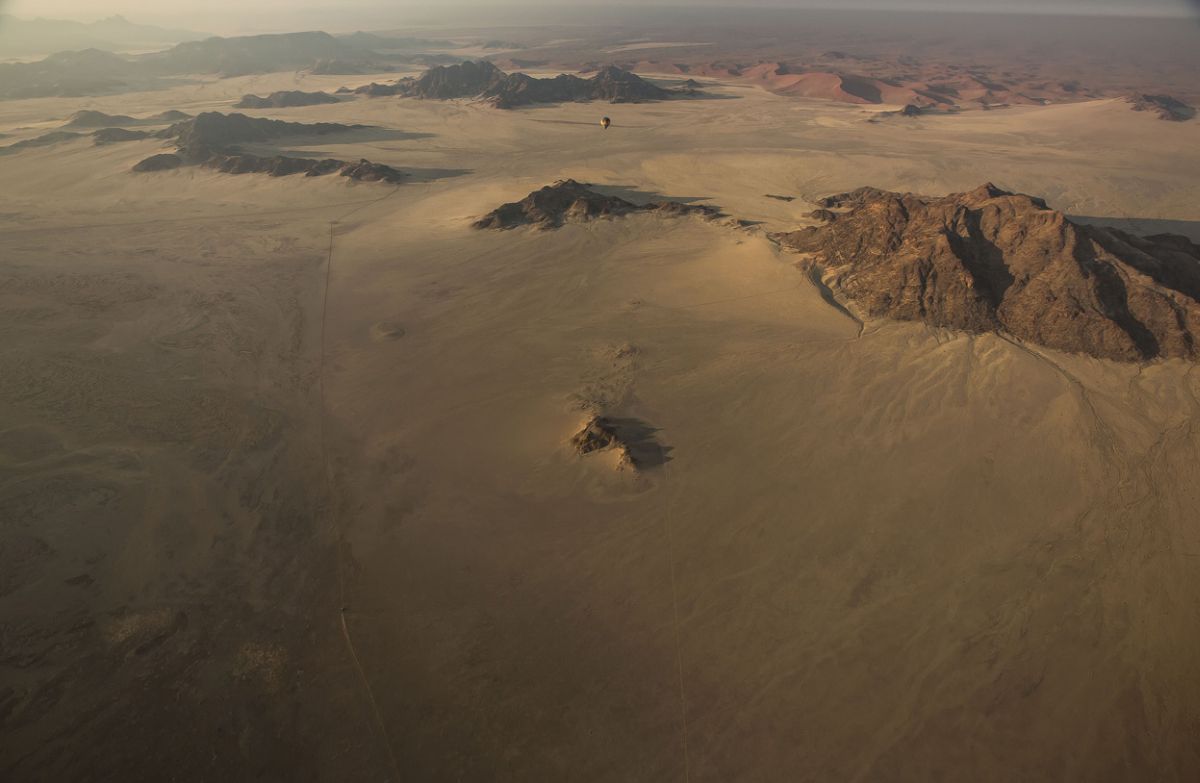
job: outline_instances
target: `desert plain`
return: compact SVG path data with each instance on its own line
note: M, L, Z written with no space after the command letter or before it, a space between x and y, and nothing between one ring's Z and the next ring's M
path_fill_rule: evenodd
M1117 363L1012 340L867 317L839 304L767 235L808 225L816 199L865 185L941 196L989 183L1040 197L1075 220L1200 239L1200 122L1162 122L1116 98L914 117L878 116L879 108L775 94L745 81L706 76L701 98L642 104L565 103L501 111L480 102L374 99L251 112L287 121L357 123L370 127L340 135L287 139L284 153L385 163L409 174L402 184L226 173L200 167L134 174L132 165L169 147L154 138L97 147L87 138L0 155L0 775L7 780L552 780L663 781L1195 780L1200 772L1200 382L1187 359ZM143 117L167 110L226 112L244 93L334 89L398 76L289 73L197 79L167 89L83 98L38 98L0 102L6 144L55 130L80 108ZM720 207L719 220L638 214L542 230L478 231L474 219L565 177L638 203L662 199ZM595 412L616 419L641 458L635 470L608 451L579 455L570 440ZM640 73L668 87L682 75Z

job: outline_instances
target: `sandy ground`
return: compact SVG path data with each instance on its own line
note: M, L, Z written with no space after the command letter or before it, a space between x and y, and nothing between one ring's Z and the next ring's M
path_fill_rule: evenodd
M296 141L289 150L379 161L415 172L402 187L182 170L147 176L128 172L158 141L92 147L87 139L0 157L0 777L6 780L981 780L1193 780L1200 776L1200 555L1197 378L1184 362L1120 365L906 324L857 321L830 306L763 234L804 224L813 198L865 184L938 194L986 182L1039 195L1070 214L1200 237L1200 123L1165 124L1113 101L868 123L871 111L716 85L717 98L638 106L572 105L503 112L472 104L379 100L253 113L295 120L361 122L390 130ZM636 197L704 200L754 224L750 228L643 216L542 232L477 233L470 218L566 175ZM0 103L0 129L13 141L50 131L79 107L134 114L226 108L244 92L335 88L372 79L275 74L108 98ZM664 459L640 472L618 471L609 453L577 458L566 443L592 409L636 422Z

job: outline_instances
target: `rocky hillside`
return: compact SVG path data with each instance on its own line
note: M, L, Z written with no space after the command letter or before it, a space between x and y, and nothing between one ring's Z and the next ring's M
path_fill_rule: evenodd
M1196 358L1200 323L1200 247L1178 235L1136 237L1119 230L1076 224L1038 198L1006 192L988 184L969 192L933 198L866 188L824 199L815 215L824 225L772 236L785 247L807 255L804 262L818 269L834 292L852 301L864 315L915 321L972 332L1002 331L1026 341L1057 349L1117 360L1142 360L1160 357Z
M84 134L67 131L53 131L36 137L19 141L0 148L0 154L8 154L18 152L25 149L48 146L76 139Z
M505 73L488 61L468 62L458 64L432 67L418 78L400 82L400 94L415 97L431 99L448 99L478 96L505 78Z
M651 84L635 74L610 65L588 79L568 74L561 74L553 78L539 79L520 73L509 74L479 97L492 101L499 109L538 103L575 102L603 100L615 103L630 103L670 99L674 93Z
M715 218L722 214L715 207L667 201L638 205L618 197L602 194L572 179L566 179L533 192L520 201L504 204L475 222L473 227L481 229L509 229L524 225L545 229L557 228L569 222L584 222L599 218L627 215L637 212L670 215L696 215L707 218Z
M207 150L222 150L240 143L264 142L283 137L298 136L325 135L350 131L364 126L333 123L299 123L263 118L250 117L240 113L224 114L217 112L203 112L196 117L173 124L158 135L162 138L174 139L179 149L196 151Z
M120 127L138 124L140 121L130 116L124 115L111 115L93 110L81 110L74 113L63 127L78 128L95 128Z
M234 108L247 108L256 109L296 107L336 103L340 102L338 98L325 92L277 91L265 97L252 94L244 95L239 103L235 104Z
M237 113L227 115L216 112L205 112L191 119L176 123L158 134L160 138L174 139L178 150L176 154L159 154L143 160L133 167L134 172L153 172L173 169L185 164L204 166L229 174L265 173L275 177L302 173L308 176L318 176L333 173L358 181L377 181L397 183L405 177L404 173L389 166L365 160L354 162L332 159L313 159L281 155L265 156L247 153L237 147L241 143L269 141L288 136L322 135L350 131L364 126L329 123L304 124L261 118L253 118Z
M614 66L606 67L590 78L564 73L551 78L538 78L522 73L506 73L486 60L431 68L418 78L402 80L392 85L373 84L358 88L357 92L371 96L394 95L432 99L477 98L489 101L499 108L511 108L523 105L601 100L618 103L664 100L683 93L693 94L694 90L671 91L656 86L630 72Z
M130 141L134 141L147 138L152 135L146 131L133 130L119 127L104 128L93 133L94 144L101 145Z

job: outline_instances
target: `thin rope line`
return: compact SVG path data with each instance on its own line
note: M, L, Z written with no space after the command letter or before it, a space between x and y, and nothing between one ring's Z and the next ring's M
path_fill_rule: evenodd
M339 623L343 637L369 701L376 727L385 747L392 769L397 781L401 780L399 766L377 701L368 677L359 657L346 620L347 607L344 571L345 536L334 494L334 483L331 465L328 456L326 425L325 366L328 306L332 269L335 229L338 222L368 205L380 202L396 193L398 187L387 195L364 204L330 221L325 281L322 304L318 382L320 402L319 421L320 445L326 485L330 506L330 522L335 534L336 542L335 558L339 595Z

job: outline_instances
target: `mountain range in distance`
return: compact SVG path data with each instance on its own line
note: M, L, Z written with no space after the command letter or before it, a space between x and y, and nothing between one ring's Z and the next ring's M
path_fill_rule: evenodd
M172 29L132 22L119 14L89 23L68 20L37 18L25 19L0 13L0 52L3 59L25 58L68 50L95 49L113 52L129 52L206 38L207 34L190 30Z

